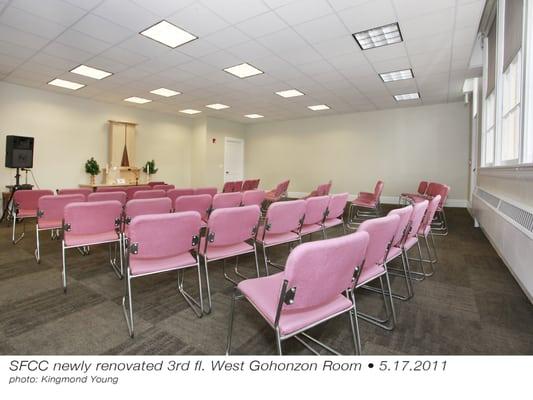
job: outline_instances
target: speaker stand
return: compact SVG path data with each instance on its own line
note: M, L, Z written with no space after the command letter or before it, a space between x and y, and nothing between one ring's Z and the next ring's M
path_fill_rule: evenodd
M15 185L13 185L10 189L10 195L8 200L4 206L3 210L2 215L0 218L0 223L4 220L9 211L8 212L10 203L11 204L14 194L20 187L20 168L16 168L15 181L16 179ZM13 219L17 217L12 215Z

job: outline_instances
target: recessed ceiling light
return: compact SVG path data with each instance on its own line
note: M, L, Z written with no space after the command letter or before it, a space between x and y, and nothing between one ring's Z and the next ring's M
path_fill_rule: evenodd
M403 94L395 95L394 97L396 101L400 101L409 100L419 99L420 97L418 92L414 92L414 93Z
M393 23L383 26L374 28L356 33L352 35L362 50L365 50L401 42L403 40L398 23Z
M61 87L67 89L73 90L77 90L86 86L86 85L61 79L55 79L47 83L50 85Z
M176 91L164 88L161 88L150 91L150 93L165 97L170 97L181 94L181 92Z
M139 33L140 34L163 44L171 48L175 48L198 38L198 37L164 20Z
M210 108L216 110L220 110L229 108L231 107L223 104L217 103L213 104L206 105L207 108Z
M310 110L317 111L328 110L331 108L327 105L325 104L321 104L319 105L314 105L306 107L309 108Z
M243 64L238 65L224 69L224 71L236 76L240 78L245 78L260 74L263 74L264 72L251 65L247 63L243 63Z
M192 115L197 114L202 112L200 110L190 109L182 109L184 110L179 110L180 114L181 113Z
M288 90L274 92L278 95L282 97L287 98L302 96L305 94L295 89L290 89Z
M404 69L406 70L401 70L384 73L380 73L379 75L384 82L388 82L401 80L410 79L414 77L412 70L413 69Z
M86 76L91 78L100 80L112 75L112 73L95 68L88 66L84 65L80 65L69 72L74 73L80 75Z
M143 104L151 102L153 100L133 96L135 97L130 97L123 100L125 101L138 104Z
M243 115L247 118L254 119L260 118L262 118L265 116L258 114L249 114L247 115Z

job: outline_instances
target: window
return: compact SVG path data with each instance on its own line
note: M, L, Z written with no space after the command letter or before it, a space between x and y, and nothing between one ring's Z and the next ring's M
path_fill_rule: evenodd
M483 144L484 150L483 158L485 166L490 166L494 164L494 160L495 132L496 118L495 111L495 91L491 91L493 92L486 98L485 127L486 127L485 132Z
M501 143L501 152L500 157L502 164L518 163L520 155L520 111L521 89L521 54L520 50L513 60L509 65L503 74L503 99L502 120Z

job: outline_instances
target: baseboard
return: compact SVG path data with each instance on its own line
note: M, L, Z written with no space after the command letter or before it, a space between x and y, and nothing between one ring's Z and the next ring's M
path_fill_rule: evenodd
M465 199L448 199L445 206L455 208L466 208L469 202ZM381 196L381 202L384 204L398 204L398 200L399 200L398 196ZM307 196L310 192L288 192L289 197L300 198ZM349 199L352 200L356 198L356 194L349 194Z

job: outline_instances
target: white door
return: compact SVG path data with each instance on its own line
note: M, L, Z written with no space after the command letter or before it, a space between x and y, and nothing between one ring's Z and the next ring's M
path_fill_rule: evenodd
M224 158L224 182L231 181L238 181L243 180L244 176L244 139L225 137Z

